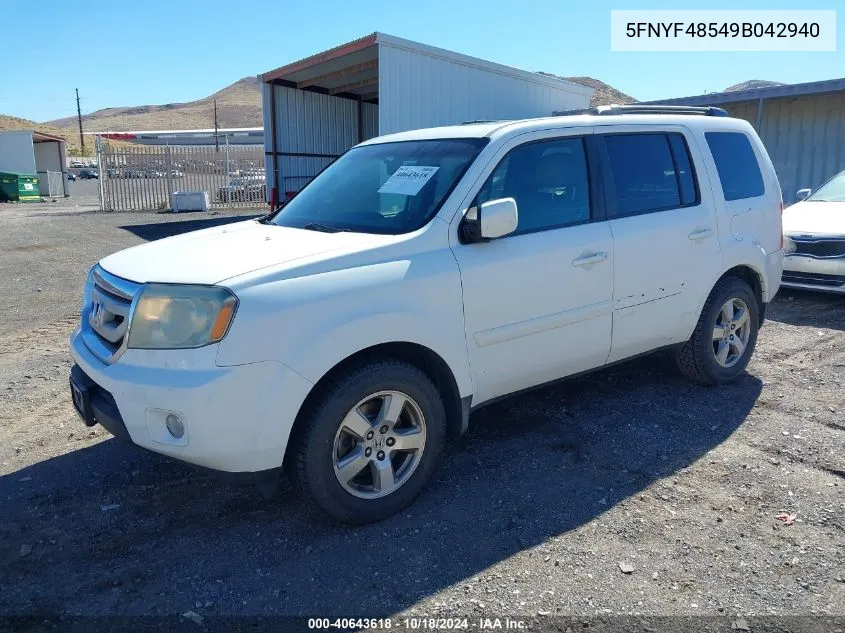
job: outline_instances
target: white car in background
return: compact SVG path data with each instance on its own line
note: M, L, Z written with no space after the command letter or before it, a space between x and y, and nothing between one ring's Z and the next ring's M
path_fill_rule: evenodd
M782 284L787 287L845 293L845 171L841 171L813 192L804 188L797 193L801 201L784 210L783 223L786 253Z

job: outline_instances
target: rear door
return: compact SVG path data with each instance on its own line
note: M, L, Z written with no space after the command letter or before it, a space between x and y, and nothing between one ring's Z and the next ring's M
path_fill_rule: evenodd
M698 174L707 173L697 160L698 152L690 152L691 142L684 127L622 126L596 129L596 138L601 149L605 182L607 216L614 243L614 302L612 344L608 361L612 362L688 339L698 317L700 297L708 292L715 272L722 265L713 199L708 186L699 187Z

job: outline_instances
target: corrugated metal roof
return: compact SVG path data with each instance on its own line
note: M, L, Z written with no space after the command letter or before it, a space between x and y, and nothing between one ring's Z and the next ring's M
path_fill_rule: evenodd
M845 78L840 78L822 81L794 84L739 91L714 93L684 97L642 102L650 104L707 105L716 105L775 98L796 97L845 91Z
M267 82L277 79L282 79L289 75L311 68L315 66L352 53L363 50L376 44L377 32L363 37L280 67L274 70L259 75L261 82Z
M553 76L519 69L379 32L369 35L267 72L259 76L262 82L282 81L293 87L301 88L306 87L328 90L330 95L339 92L355 94L373 92L371 87L378 77L377 64L371 63L378 58L378 45L408 50L428 56L454 62L490 72L519 78L533 83L567 91L577 95L592 96L591 88Z
M37 131L36 130L23 128L24 129L8 130L4 130L0 131L0 135L8 133L22 133L20 132L28 133L32 135L33 142L61 142L65 143L67 139L58 136Z

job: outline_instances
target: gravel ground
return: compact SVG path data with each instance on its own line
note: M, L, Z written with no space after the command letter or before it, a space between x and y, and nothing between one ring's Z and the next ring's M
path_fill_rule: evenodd
M665 354L644 358L495 404L472 415L469 433L451 447L433 484L408 511L379 524L355 529L337 526L308 510L285 486L269 501L252 489L222 483L191 467L123 445L99 428L87 429L74 414L67 394L68 337L75 326L85 272L100 256L143 241L238 218L211 214L104 214L49 205L0 205L0 509L0 615L176 615L190 610L207 619L217 616L426 614L499 617L610 616L621 614L727 616L804 615L845 615L845 298L784 291L774 300L748 372L732 385L709 390L680 379ZM780 512L796 516L791 526L775 518Z

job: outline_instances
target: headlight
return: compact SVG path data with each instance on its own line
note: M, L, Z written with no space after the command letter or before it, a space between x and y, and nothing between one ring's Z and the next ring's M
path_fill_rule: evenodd
M83 290L83 294L81 310L83 315L84 316L93 292L94 282L94 272L97 267L96 264L89 269Z
M134 310L129 329L128 348L163 349L179 349L200 347L222 340L229 328L237 307L237 298L228 289L211 286L188 286L157 284L150 284L145 286Z
M797 246L795 242L788 236L784 235L784 252L787 254L791 254L796 252Z

